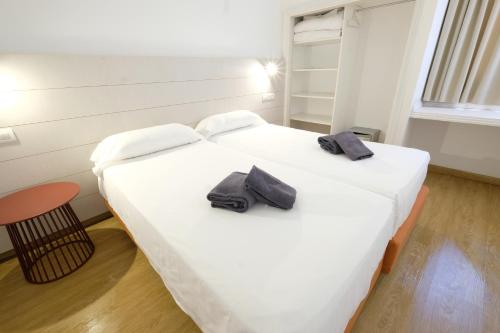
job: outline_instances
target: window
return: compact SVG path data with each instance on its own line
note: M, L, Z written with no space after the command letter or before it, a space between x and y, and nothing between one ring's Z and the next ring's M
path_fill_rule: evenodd
M422 98L424 107L456 109L463 114L468 110L490 111L491 117L495 118L499 116L498 112L491 111L500 111L500 21L499 17L500 9L500 0L450 0L442 26ZM484 116L485 112L477 112L477 116Z

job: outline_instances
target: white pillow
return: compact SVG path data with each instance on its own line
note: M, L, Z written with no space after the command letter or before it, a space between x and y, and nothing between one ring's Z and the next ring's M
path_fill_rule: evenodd
M206 138L208 138L217 134L222 133L236 129L256 125L268 123L258 115L250 111L244 110L239 110L226 113L218 114L203 119L197 126L195 130Z
M203 139L201 135L195 132L192 128L179 124L174 123L118 133L105 138L96 148L92 154L90 160L95 163L96 170L100 169L105 164L112 162L140 156L167 149L195 142Z

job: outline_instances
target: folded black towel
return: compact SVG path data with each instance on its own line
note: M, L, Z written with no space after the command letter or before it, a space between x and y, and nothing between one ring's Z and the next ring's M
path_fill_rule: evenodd
M258 201L262 202L274 207L285 209L290 209L292 208L296 198L296 190L292 187L286 184L264 171L254 166L253 166L245 181L248 192L255 196Z
M325 135L327 136L322 136L318 138L318 144L319 142L321 148L333 154L342 154L343 152L342 148L341 148L335 140L335 135Z
M366 147L360 139L353 133L349 131L345 131L347 132L342 132L335 135L335 141L349 158L354 161L363 159L368 158L374 155L374 153Z
M247 174L239 172L233 172L212 189L207 196L207 198L211 203L212 207L229 209L230 210L241 213L246 211L255 204L256 198L246 190L245 181Z

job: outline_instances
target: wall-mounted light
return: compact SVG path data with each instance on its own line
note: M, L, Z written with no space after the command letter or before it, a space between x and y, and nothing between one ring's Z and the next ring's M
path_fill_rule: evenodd
M278 72L278 65L276 63L272 62L268 62L265 67L265 69L268 75L269 76L271 77L277 74Z
M280 67L277 62L270 59L258 59L252 62L252 66L250 68L250 74L253 78L256 86L259 91L264 92L269 92L273 90L273 85L274 77L279 75L281 73L279 71Z

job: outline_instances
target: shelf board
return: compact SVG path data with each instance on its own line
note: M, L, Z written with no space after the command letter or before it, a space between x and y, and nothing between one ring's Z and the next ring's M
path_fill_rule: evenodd
M455 108L439 107L427 106L423 106L414 110L410 113L410 118L433 120L451 122L470 124L494 126L500 127L500 111L492 110L486 110L466 108Z
M293 97L300 98L304 98L319 99L332 100L334 99L334 95L330 93L310 92L299 92L295 93L292 93L291 96Z
M305 122L331 126L331 116L306 113L299 113L297 114L291 114L290 116L290 120Z
M337 42L341 40L341 37L339 36L335 37L332 37L321 39L316 40L312 41L303 41L295 42L294 40L294 45L318 45L330 43Z
M296 68L291 71L296 72L314 72L331 71L337 71L337 68L333 68L333 67L331 68Z

